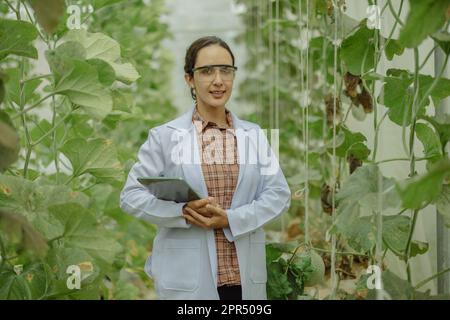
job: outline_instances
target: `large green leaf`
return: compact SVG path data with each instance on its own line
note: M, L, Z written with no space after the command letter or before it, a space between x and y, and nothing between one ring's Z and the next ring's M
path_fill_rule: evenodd
M412 106L414 94L414 89L413 85L414 79L412 74L405 70L394 69L390 69L386 72L388 76L383 78L385 83L383 89L378 98L378 102L385 105L389 110L388 115L391 121L401 126L410 124L412 119ZM419 84L418 103L423 100L425 101L417 111L416 116L423 116L425 113L425 106L429 104L429 97L424 97L434 81L433 77L426 75L418 75ZM443 99L450 95L450 80L445 78L440 78L429 95L434 99Z
M374 44L374 31L367 28L365 19L360 24L359 30L343 40L340 52L340 56L347 68L349 72L355 75L360 75L374 68L374 55L375 51Z
M102 86L99 80L96 68L84 61L72 60L64 75L59 80L56 84L55 89L55 93L61 94L67 96L71 102L82 107L90 115L100 120L107 116L112 111L112 98L109 90Z
M48 207L52 218L59 222L62 227L62 233L59 235L63 242L65 248L76 248L84 250L91 256L102 260L107 263L113 263L117 255L121 251L121 247L108 231L100 226L93 215L88 210L76 203L67 203Z
M377 165L370 164L357 168L348 178L344 183L342 187L336 195L336 200L339 205L341 202L354 203L358 203L361 207L370 209L371 210L380 211L389 208L395 208L399 206L399 200L398 195L395 189L395 180L391 178L387 178L382 175Z
M438 44L441 48L447 55L450 54L450 33L445 31L441 31L443 32L438 32L433 34L432 37Z
M22 214L31 222L33 226L47 238L53 238L57 232L52 224L44 224L42 219L47 219L47 208L51 205L69 202L76 202L82 206L87 207L89 202L89 198L81 192L71 190L68 186L62 185L56 185L52 182L40 177L34 181L10 175L0 174L0 200L1 206L10 212Z
M440 195L444 179L450 175L450 159L442 159L434 164L427 173L413 178L403 183L396 185L403 202L403 207L411 209L418 209L427 204L435 200Z
M373 216L361 216L361 209L359 204L355 202L342 202L339 206L337 212L337 218L332 231L336 230L339 234L343 235L350 246L351 247L358 252L367 252L372 249L376 242L376 225L373 220Z
M448 18L446 16L450 6L450 0L410 0L410 10L405 24L400 32L399 42L406 47L411 48L416 47L421 44L424 39L428 36L439 30L444 24Z
M23 270L10 268L6 268L0 269L0 300L33 300L45 298L46 291L50 283L49 278L50 276L48 271L43 264L39 263L22 265Z
M416 123L416 133L417 137L422 143L424 147L424 153L427 158L430 158L428 163L430 164L435 162L442 157L442 149L439 137L428 125L421 123Z
M100 33L89 33L84 30L72 30L66 35L65 39L69 41L74 41L78 42L85 48L87 56L85 57L88 59L99 59L104 61L111 65L115 72L116 78L120 81L129 84L135 81L139 78L139 74L131 63L123 63L121 60L120 46L118 42L104 34Z
M355 250L359 252L367 252L375 245L376 239L376 226L374 212L384 212L391 208L399 208L400 201L395 189L395 180L390 178L386 178L382 176L378 166L372 164L357 168L344 182L342 187L336 195L337 208L337 217L335 225L333 229L344 236L347 240L349 245Z
M364 143L367 139L362 133L356 132L352 132L348 129L342 126L337 127L336 148L336 155L344 158L350 155L361 160L365 160L371 152ZM332 141L330 140L327 145L328 151L332 154ZM332 136L332 132L331 128L329 132Z
M103 139L99 138L95 139L87 140L76 138L67 141L61 149L64 154L71 162L73 169L73 176L77 177L85 173L89 173L96 177L98 182L110 182L116 180L121 181L123 178L123 174L121 164L118 160L116 149L111 140Z
M395 215L391 216L387 216L383 217L383 222L382 233L384 244L392 251L403 260L405 257L405 253L410 230L411 226L411 218L404 216ZM419 254L424 254L428 249L428 243L413 240L411 243L410 257L413 257Z
M11 54L37 59L38 55L36 48L32 44L33 41L38 35L36 28L31 23L23 21L9 20L0 18L0 60Z
M35 99L39 97L35 92L35 91L42 81L42 79L35 79L26 81L22 86L22 101L20 101L20 86L21 78L20 69L17 68L13 69L8 69L4 71L8 77L8 81L6 83L6 94L8 99L18 105L25 105L29 101Z
M394 57L394 55L398 55L398 56L402 55L404 51L404 47L399 44L398 40L393 39L385 40L386 41L388 41L385 48L385 53L388 60L392 60Z
M86 60L86 53L83 47L74 41L68 41L61 44L53 50L46 50L45 55L56 82L60 81L67 73L71 68L74 60Z

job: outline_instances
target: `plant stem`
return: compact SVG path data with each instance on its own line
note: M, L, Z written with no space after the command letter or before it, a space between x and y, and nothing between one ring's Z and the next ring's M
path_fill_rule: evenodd
M6 3L11 10L17 15L18 13L16 9L16 8L13 7L8 0L5 0Z
M438 46L436 43L435 45L429 52L424 60L419 67L419 71L420 70L424 67L426 63L429 59L431 56L431 55L435 50Z
M18 117L32 109L33 109L41 104L42 102L55 95L55 93L50 93L42 98L31 106L22 110L21 112L11 117L13 119L17 118Z
M444 269L437 273L431 276L430 277L423 280L417 284L414 288L416 290L418 289L430 281L450 271L450 267L449 267L445 269Z
M24 83L19 83L19 106L20 110L22 110L19 114L21 118L22 124L24 128L26 141L26 146L27 150L26 155L24 167L23 176L25 179L27 178L28 168L32 150L31 141L31 137L29 133L27 124L25 116L25 114L23 111L25 103L24 90ZM25 59L23 58L20 62L20 70L21 78L24 78L25 74Z
M415 161L414 146L415 130L417 118L416 114L418 109L416 107L419 94L419 86L420 86L418 74L419 72L419 56L418 49L417 46L414 50L414 61L415 65L414 74L414 91L415 89L414 99L412 105L412 120L410 132L409 147L410 167L410 171L409 176L412 178L415 174ZM412 223L409 231L407 244L405 251L405 259L408 282L412 285L412 280L410 266L411 243L415 228L417 220L419 210L415 209L413 212Z
M340 252L336 251L335 253L339 255L345 255L362 256L367 257L367 254L358 253L352 252ZM328 253L332 253L330 252L332 251L324 249L320 248L312 247L310 248L316 251Z
M39 36L44 42L46 41L42 34L41 33L38 25L31 16L31 14L30 14L27 6L25 2L23 0L23 5L25 9L27 15L30 21L34 26L35 24L36 30Z
M391 0L388 0L388 5L391 12L391 13L395 19L397 23L398 23L402 26L404 26L404 24L401 20L399 16L395 11L392 5Z
M48 131L42 136L37 140L31 144L33 147L37 145L44 139L49 135L55 132L58 127L72 114L72 112L68 112L66 115L55 124L53 124L51 129ZM56 138L54 135L53 139L55 140Z
M1 235L0 236L0 255L1 259L0 264L0 270L2 269L4 265L7 260L6 259L6 249L3 242Z
M437 77L435 77L432 83L424 95L417 107L417 110L414 110L417 112L421 107L428 99L428 97L434 89L445 71L449 58L449 54L447 54L444 61L443 65Z
M388 162L395 161L409 161L412 159L408 158L389 158L391 159L386 159L375 162L377 164ZM430 159L433 157L423 157L419 158L415 158L416 161L421 161Z
M44 75L40 75L25 79L24 79L19 82L23 83L27 83L26 82L38 79L50 77L53 75L50 74L46 74Z

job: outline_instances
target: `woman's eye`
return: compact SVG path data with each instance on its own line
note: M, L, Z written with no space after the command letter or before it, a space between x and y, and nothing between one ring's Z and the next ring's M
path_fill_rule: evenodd
M202 69L201 72L203 74L212 74L213 70L212 68L204 68L206 69Z
M224 74L228 74L231 73L231 68L221 68L220 72Z

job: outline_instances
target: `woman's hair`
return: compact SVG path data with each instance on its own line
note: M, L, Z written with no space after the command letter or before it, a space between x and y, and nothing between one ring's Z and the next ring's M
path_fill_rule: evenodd
M218 37L214 36L205 36L194 41L189 47L186 52L185 59L184 71L192 77L193 75L192 69L194 68L196 61L198 53L202 48L212 45L218 45L222 47L227 50L230 54L232 58L232 62L234 67L235 60L234 56L231 50L225 41ZM196 101L196 98L193 87L190 90L192 98Z

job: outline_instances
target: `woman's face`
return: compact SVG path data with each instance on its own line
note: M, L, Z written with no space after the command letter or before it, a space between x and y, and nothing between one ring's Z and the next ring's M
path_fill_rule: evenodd
M201 105L215 107L223 107L230 97L232 92L233 80L226 80L222 79L220 72L215 70L214 78L210 81L202 81L199 71L194 72L193 78L186 74L185 78L190 87L194 87L197 100L197 104ZM232 57L228 51L219 45L211 45L198 50L196 61L194 68L201 67L207 65L233 65Z

